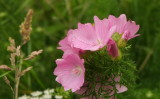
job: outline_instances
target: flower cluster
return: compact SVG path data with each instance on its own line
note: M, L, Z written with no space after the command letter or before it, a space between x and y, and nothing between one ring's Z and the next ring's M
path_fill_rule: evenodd
M71 97L70 93L65 91L64 91L62 87L57 87L54 89L47 89L43 91L34 91L27 95L26 94L19 97L17 98L20 99L70 99Z
M111 98L109 99L114 99L114 93L120 93L125 91L128 89L125 86L120 84L120 76L124 74L118 72L118 71L109 74L103 69L108 67L104 64L109 64L110 62L106 62L108 61L102 58L108 56L109 56L111 62L114 62L122 57L121 48L125 47L127 43L127 41L139 35L140 34L136 34L139 29L139 25L138 25L133 21L127 21L126 16L123 14L116 18L116 17L111 15L107 18L102 19L101 21L96 15L94 18L94 24L90 23L83 24L79 23L78 24L78 28L69 30L67 35L64 39L59 42L60 47L57 48L60 49L65 52L64 53L62 57L62 59L57 59L56 62L57 66L54 71L54 75L56 75L56 81L60 83L64 88L66 90L72 90L72 92L75 92L82 95L82 94L88 96L85 98L81 98L84 99L102 99L103 95L107 94ZM95 57L98 57L99 54L101 59L103 60L96 60ZM99 68L99 64L103 64L101 66L105 68ZM90 88L92 84L94 84L94 88ZM93 82L87 79L92 78ZM115 85L110 85L113 81ZM104 90L100 92L99 91L99 90ZM101 95L98 94L101 93ZM108 71L110 70L109 68ZM117 73L116 75L114 74ZM105 77L103 76L106 75Z
M24 95L20 97L17 98L20 99L52 99L52 94L54 93L54 89L47 89L43 91L35 91L30 94L32 95ZM55 98L58 99L63 99L61 98Z

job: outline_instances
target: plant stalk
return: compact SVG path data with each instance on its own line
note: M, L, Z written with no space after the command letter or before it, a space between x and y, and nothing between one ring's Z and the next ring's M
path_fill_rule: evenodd
M20 56L20 60L19 65L16 69L15 80L15 99L18 99L19 88L20 78L21 76L20 75L22 68L22 64L23 60Z
M18 99L19 87L20 77L18 77L16 78L15 87L15 99Z

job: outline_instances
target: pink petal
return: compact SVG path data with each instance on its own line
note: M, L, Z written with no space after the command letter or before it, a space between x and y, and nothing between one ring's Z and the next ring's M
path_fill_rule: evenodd
M113 96L108 99L116 99L115 96Z
M71 46L73 46L77 48L79 48L85 50L89 50L93 51L98 49L99 48L97 40L97 35L96 37L94 26L93 28L92 24L88 23L89 24L84 24L80 26L79 27L79 28L74 30L70 30L68 34L68 39L71 43Z
M104 47L107 43L111 37L112 35L115 31L116 27L114 26L110 28L109 25L109 21L106 19L100 20L96 15L94 18L95 23L94 25L96 26L93 26L93 25L89 23L85 24L80 24L79 22L78 27L78 29L72 30L70 30L68 34L68 39L70 43L71 41L71 46L84 50L88 50L95 51L99 49Z
M119 91L116 93L121 93L127 91L128 89L126 86L118 84L116 84L116 89Z
M65 90L67 90L71 89L73 93L74 92L77 90L79 90L82 85L83 85L84 81L84 75L85 69L83 64L84 62L84 60L79 58L79 56L75 54L70 54L72 55L69 55L65 57L63 58L65 59L60 59L56 60L57 67L56 67L54 71L54 75L56 75L57 76L56 81L60 83L61 83ZM75 70L77 71L74 71Z
M90 97L85 97L80 99L96 99L96 97L95 96L91 97L93 96L88 96ZM99 97L101 98L98 99L105 99L103 98Z
M77 48L71 47L71 45L69 41L68 42L68 37L65 37L64 39L59 42L60 47L57 48L60 49L63 51L64 51L63 57L65 57L70 54L80 54L80 52L81 50Z
M81 95L85 93L87 91L89 83L88 82L84 82L83 86L78 90L74 93L76 93Z
M115 81L118 82L120 81L120 76L116 76L118 77L115 77Z
M122 36L123 39L129 40L135 37L139 36L139 34L136 35L136 33L137 33L139 29L139 25L135 25L137 24L133 21L128 21L125 25L124 30L124 34Z
M124 27L127 21L126 16L125 14L121 14L117 19L115 16L110 15L108 19L110 23L110 27L115 26L116 26L116 31L114 32L117 32L121 34L123 33L124 29Z
M115 31L116 27L114 27L110 28L109 25L109 20L107 19L100 20L97 16L94 16L95 28L98 39L102 44L102 48L105 44L106 46L106 44L109 40Z

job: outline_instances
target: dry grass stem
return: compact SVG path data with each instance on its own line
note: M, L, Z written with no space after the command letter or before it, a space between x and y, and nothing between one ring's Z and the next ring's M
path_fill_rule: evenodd
M22 53L21 55L22 50L21 49L22 46L27 43L30 39L30 34L32 30L31 25L32 20L33 10L29 10L26 17L20 26L20 31L22 39L22 44L17 46L16 47L15 40L10 37L9 40L10 44L7 49L7 50L12 53L10 53L10 58L11 66L12 64L13 68L11 68L6 65L0 65L0 70L14 70L15 75L14 82L15 80L14 87L14 91L11 85L10 86L10 82L6 76L4 76L4 79L7 85L9 85L14 95L14 99L18 99L19 87L21 77L31 70L32 68L33 67L29 67L25 69L22 68L23 64L23 62L24 60L28 60L33 58L37 56L43 52L43 50L33 51L28 57L24 59L23 55Z

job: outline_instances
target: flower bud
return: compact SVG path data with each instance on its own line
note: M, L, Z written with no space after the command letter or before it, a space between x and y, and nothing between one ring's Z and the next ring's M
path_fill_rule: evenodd
M124 39L120 39L118 42L118 46L119 48L123 48L127 45L127 41Z
M116 42L117 42L121 39L122 35L117 32L116 32L112 35L112 39Z

